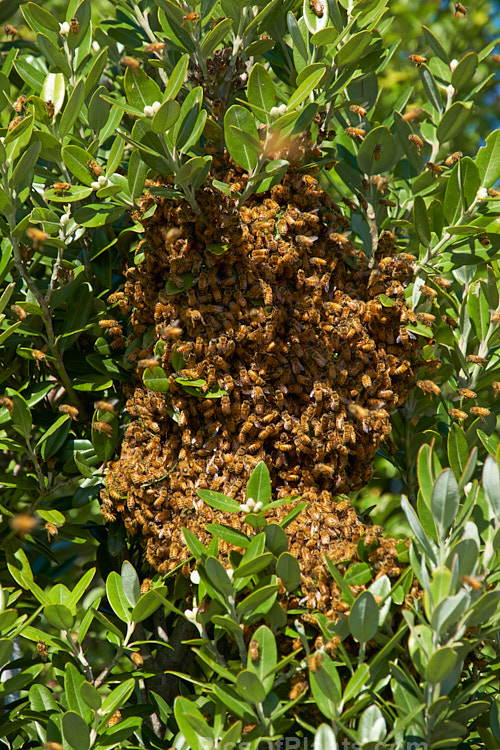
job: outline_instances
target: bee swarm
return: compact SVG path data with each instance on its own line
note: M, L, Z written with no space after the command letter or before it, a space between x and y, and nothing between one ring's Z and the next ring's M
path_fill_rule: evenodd
M141 361L152 359L154 342L164 340L164 352L157 362L169 376L170 388L166 395L146 389L142 380L145 365L137 362L134 383L129 387L127 409L134 420L126 431L119 460L110 464L106 489L102 494L104 516L111 521L121 515L129 532L141 535L149 564L166 573L189 556L180 529L185 525L205 543L210 539L204 524L217 521L249 531L242 516L230 516L210 508L197 496L197 488L219 491L243 502L249 473L261 459L267 463L276 496L300 495L309 505L289 526L290 550L300 561L308 607L339 612L338 589L324 569L324 553L335 562L357 558L357 542L364 536L378 573L398 574L394 541L381 538L381 529L363 525L348 501L335 502L334 496L363 487L371 477L373 456L390 429L389 414L412 391L418 342L404 325L414 318L401 297L412 274L408 256L396 256L395 238L389 231L381 234L373 268L344 234L350 222L312 176L294 170L267 193L251 197L238 212L233 199L207 186L196 193L207 222L200 221L185 202L145 195L141 204L141 217L155 202L156 212L145 219L144 263L128 268L124 299L131 310L132 340L154 329L153 344L140 350ZM206 380L205 393L216 385L227 393L221 398L201 398L191 395L175 380L180 377ZM168 295L164 287L168 279L182 289L182 275L189 273L198 280L191 289ZM245 176L226 171L224 181L244 187ZM176 372L171 362L175 350L184 357L184 369ZM291 509L289 504L275 510L268 520L281 520ZM217 256L208 247L226 245L229 249Z

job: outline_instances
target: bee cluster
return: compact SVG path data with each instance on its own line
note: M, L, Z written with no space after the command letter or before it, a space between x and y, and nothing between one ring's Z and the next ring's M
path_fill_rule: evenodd
M154 330L153 344L130 354L136 361L136 380L129 387L127 409L133 420L126 432L119 461L110 463L106 489L102 494L104 515L111 520L121 515L130 533L141 534L149 563L164 573L188 557L180 527L186 526L207 542L206 522L230 523L245 530L244 514L230 517L203 504L196 489L212 489L243 501L249 474L260 460L266 461L277 497L300 494L309 506L288 528L291 550L301 562L308 605L328 611L339 592L323 570L325 552L335 561L355 559L358 540L364 536L378 568L397 573L394 542L380 538L381 529L364 526L348 501L335 502L335 497L363 486L371 477L373 456L390 429L389 414L413 389L418 341L404 326L413 317L402 298L405 284L412 278L411 256L399 255L392 233L381 234L373 266L346 236L350 220L310 175L291 170L280 183L236 210L234 199L206 186L197 196L207 221L201 221L183 201L166 200L147 194L141 202L143 214L156 202L155 214L145 219L144 262L128 270L124 296L131 313L132 340ZM167 394L151 391L143 383L144 366L161 365L171 383ZM178 380L203 381L197 396L189 393ZM273 520L280 520L291 509L286 505L274 510ZM225 171L226 182L245 177ZM186 290L186 275L197 283Z

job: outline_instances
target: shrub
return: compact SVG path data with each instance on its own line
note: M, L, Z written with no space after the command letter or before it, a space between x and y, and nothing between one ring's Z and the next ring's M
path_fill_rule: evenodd
M92 17L90 2L70 2L64 21L31 1L12 19L10 7L0 4L5 25L0 75L0 228L0 295L2 493L0 747L87 750L91 748L210 748L309 747L423 747L498 747L499 481L497 419L498 286L500 131L489 132L487 95L494 90L495 40L481 11L441 10L432 30L381 2L265 2L255 6L227 0L190 6L166 0L115 3L111 19ZM350 505L370 503L373 460L399 480L398 501L409 539L391 540ZM479 150L476 131L487 137Z

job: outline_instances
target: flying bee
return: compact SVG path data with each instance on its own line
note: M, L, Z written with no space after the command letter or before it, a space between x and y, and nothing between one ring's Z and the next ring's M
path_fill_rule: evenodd
M159 365L158 359L154 358L146 358L144 359L140 359L137 363L137 367L140 369L144 369L153 368Z
M461 398L468 399L476 399L477 397L477 393L467 388L460 388L458 392L461 397Z
M444 163L445 163L445 165L450 167L457 163L463 156L463 154L461 151L457 151L448 156Z
M372 159L376 161L380 160L382 152L382 145L378 143L377 143L374 148L372 154Z
M70 28L72 33L74 34L78 34L79 30L79 23L76 17L72 17L70 20Z
M349 245L349 241L346 235L342 234L329 230L328 232L328 236L331 241L342 247L346 247Z
M438 385L432 381L428 380L417 380L416 384L418 388L428 395L440 395L441 391Z
M125 67L128 67L132 69L137 69L140 67L140 63L136 58L126 55L127 56L123 56L120 60L120 64Z
M428 169L436 176L440 175L442 173L443 169L442 167L428 160L424 166Z
M418 156L419 155L420 155L424 144L423 140L417 135L415 134L410 134L409 136L408 134L408 139L411 144L416 146Z
M95 410L99 410L110 413L114 415L116 412L114 406L108 402L103 400L99 400L99 401L94 402L94 408Z
M488 196L493 198L498 197L500 196L500 191L499 191L495 189L491 188L487 190L487 192Z
M76 407L66 404L60 404L57 409L63 413L67 414L72 418L70 419L75 419L78 417L79 411Z
M384 199L382 198L378 200L379 204L385 207L394 207L397 205L395 201L388 199Z
M492 384L495 396L496 398L500 393L500 382L498 381L493 381Z
M350 105L349 110L355 114L360 115L358 116L362 117L366 116L367 112L368 111L364 108L358 105Z
M15 39L13 38L19 34L18 30L13 26L9 24L5 24L3 28L5 35L9 36L13 39Z
M363 141L366 134L366 132L364 129L355 127L346 127L345 130L346 135L354 139L358 138L362 141Z
M415 54L411 54L408 59L418 68L423 64L427 62L427 58L424 57L420 55Z
M426 313L417 312L416 315L417 320L427 325L430 325L434 323L436 319L434 315ZM436 280L434 277L434 281Z
M101 421L96 421L91 424L92 429L99 433L108 435L112 435L113 431L111 425Z
M43 248L43 241L49 238L49 234L45 232L34 227L30 227L26 230L26 234L32 242L35 250Z
M153 42L155 43L150 43L145 45L144 50L147 53L154 53L161 52L166 47L166 43L164 42Z
M487 364L488 360L485 358L475 355L467 355L466 357L466 361L470 363L481 365Z
M472 415L481 417L482 418L489 416L491 412L487 408L475 406L470 408L470 412Z
M469 586L474 590L481 590L483 587L483 582L480 580L464 574L461 578L462 583Z
M455 2L454 6L455 8L455 16L460 17L465 17L467 13L467 9L459 2Z
M309 247L313 245L313 243L317 241L319 237L314 235L312 236L300 235L296 235L295 238L296 242L300 245L305 247Z

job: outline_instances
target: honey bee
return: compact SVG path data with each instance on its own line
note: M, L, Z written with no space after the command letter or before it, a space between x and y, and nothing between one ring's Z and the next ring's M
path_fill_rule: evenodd
M415 54L411 54L408 59L418 68L423 64L427 62L427 58L424 57L420 55Z
M499 191L495 189L491 188L487 190L487 192L488 196L493 198L498 197L500 196L500 191Z
M99 401L94 402L94 409L104 411L112 414L116 414L116 412L114 406L108 402L103 400L99 400Z
M289 452L293 450L293 446L289 443L281 442L282 441L278 441L274 443L273 447L277 450L281 451L285 453Z
M90 158L87 162L87 166L96 178L102 175L102 168L98 163L98 162Z
M455 8L455 16L462 17L466 16L467 12L467 9L459 2L455 2L454 6Z
M247 449L248 453L252 454L257 452L258 451L262 448L262 444L259 440L259 442L255 442L247 446Z
M418 135L414 134L410 134L409 136L408 134L408 139L412 145L415 145L417 150L417 154L420 155L424 144L423 141Z
M257 661L259 658L259 645L257 641L252 639L250 642L249 647L249 651L250 657L252 661Z
M191 12L183 16L183 21L182 26L184 26L186 22L192 22L196 21L200 18L200 14L196 12Z
M459 388L459 394L461 398L468 399L476 399L477 397L477 393L467 388Z
M158 359L154 358L146 358L144 359L140 359L137 363L137 367L140 369L144 369L153 368L159 365Z
M309 657L308 661L308 665L311 672L317 672L321 667L322 663L324 659L324 652L319 651Z
M10 412L12 412L14 405L13 401L9 398L5 396L0 396L0 407L5 408Z
M354 139L358 138L362 141L363 141L366 134L366 132L364 129L355 127L348 127L344 129L346 134L350 137Z
M470 408L470 413L475 416L478 416L482 418L489 416L491 412L487 408L475 406Z
M309 247L313 245L318 239L318 236L312 236L300 235L300 234L295 236L296 243L304 247Z
M43 641L38 641L36 645L36 650L43 660L46 660L48 657L48 651L47 644Z
M496 397L497 396L500 394L500 382L498 381L493 381L492 384L493 389ZM0 402L1 404L1 400L0 398Z
M397 205L395 201L388 199L384 199L382 198L378 200L379 204L385 207L394 207Z
M416 385L425 393L429 395L440 395L441 391L438 385L432 381L428 380L417 380Z
M435 316L431 314L418 312L417 311L416 316L417 320L427 325L432 325L435 321ZM435 278L434 281L436 280Z
M350 105L349 110L355 114L360 115L358 116L362 117L366 116L367 112L368 111L364 108L358 105Z
M99 433L108 435L112 435L113 431L111 425L101 421L96 421L91 424L92 429Z
M72 17L70 20L70 26L71 32L76 35L79 31L79 23L76 17Z
M55 182L52 186L55 192L59 193L63 193L70 189L71 185L69 183L65 182Z
M254 426L253 422L249 419L247 419L243 424L241 427L239 435L239 441L240 443L244 443L247 435L251 432Z
M58 406L58 410L63 413L68 414L73 420L77 418L79 414L79 410L75 407L67 404L61 404Z
M465 420L468 416L467 413L466 413L461 410L453 408L449 408L448 412L451 417L461 421Z
M166 46L166 42L153 42L155 43L150 43L145 45L144 50L147 53L156 53L160 52L164 50Z
M491 243L486 233L482 233L476 236L479 242L482 246L487 246L491 244Z
M21 307L17 305L14 304L10 306L11 311L14 313L19 320L24 320L27 318L27 314L25 310Z
M440 175L442 173L443 169L442 167L430 161L426 161L425 168L429 169L436 176Z
M323 0L309 0L309 6L311 10L315 13L315 15L321 18L324 14L324 5Z
M466 361L470 363L481 365L487 364L488 360L485 358L475 355L467 355L466 357Z
M347 198L343 198L343 202L347 205L350 210L354 212L355 211L358 209L358 205L349 199Z
M336 244L340 245L341 247L345 247L349 245L349 240L345 235L329 230L328 235L329 239Z
M461 578L462 583L469 586L474 590L481 590L483 587L483 581L464 574Z
M123 56L120 60L120 64L125 67L128 67L132 69L136 69L140 67L140 63L137 59L127 55Z
M500 312L496 312L491 314L491 322L495 323L499 323L500 321Z
M372 159L376 161L380 160L382 152L382 145L380 144L376 144L373 150L372 155Z
M448 156L445 161L445 165L450 167L457 163L463 156L463 154L461 151L457 151Z
M430 287L426 285L422 285L420 288L421 293L425 296L432 300L436 298L437 294L436 290L435 290Z
M27 98L23 93L14 103L13 107L15 111L19 114L23 111Z
M276 431L276 429L274 425L267 425L263 430L258 433L258 439L262 441L263 441L274 435Z
M43 241L49 238L49 234L45 232L34 227L30 227L26 230L26 234L32 242L35 250L43 248Z
M24 120L23 116L20 116L15 118L9 123L8 128L9 132L10 132L18 125Z
M308 683L304 681L299 681L294 684L291 688L289 695L289 700L293 701L298 699L308 688Z
M3 30L6 36L10 36L13 40L15 38L14 37L18 35L18 30L13 26L9 24L7 24L3 26Z

